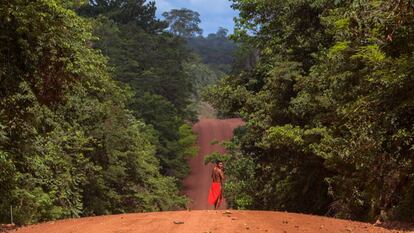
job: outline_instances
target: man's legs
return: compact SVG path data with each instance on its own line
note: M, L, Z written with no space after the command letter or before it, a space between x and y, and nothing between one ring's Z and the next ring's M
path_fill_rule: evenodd
M222 194L220 194L216 201L214 207L215 205L215 209L218 209L220 206L220 204L222 200L221 201L222 197Z

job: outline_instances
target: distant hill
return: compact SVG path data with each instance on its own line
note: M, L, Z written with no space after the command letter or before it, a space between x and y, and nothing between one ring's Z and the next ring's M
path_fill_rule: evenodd
M220 71L225 73L229 73L231 69L231 66L234 60L234 54L238 45L229 39L227 34L228 30L220 27L216 33L209 34L206 38L201 36L188 38L188 46L196 53L202 58L203 63L209 65L212 69L216 71Z

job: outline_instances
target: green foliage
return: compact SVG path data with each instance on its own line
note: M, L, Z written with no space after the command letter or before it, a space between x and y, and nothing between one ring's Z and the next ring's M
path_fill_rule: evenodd
M413 214L407 208L414 200L412 195L413 173L414 92L412 67L414 16L413 5L407 2L383 1L266 1L234 0L234 8L240 11L234 38L259 51L259 59L251 66L246 66L208 90L204 97L224 115L236 115L244 118L246 125L238 132L227 163L229 183L226 189L231 204L238 208L273 209L323 214L351 219L368 220L379 218L386 219L412 220Z
M96 1L88 1L88 4L83 4L77 10L80 15L88 17L96 17L102 15L107 17L119 24L127 24L132 22L147 32L152 33L156 33L160 32L165 29L168 25L164 22L156 19L155 13L156 9L155 2L151 1L147 3L147 0L98 0Z
M361 46L361 47L357 53L350 57L352 58L356 58L365 59L371 62L380 62L384 60L385 59L385 55L384 54L377 45L369 45L365 46Z
M81 53L80 48L85 45L85 40L90 39L89 25L83 20L76 16L74 12L60 6L54 1L40 1L26 4L27 6L21 9L16 9L20 5L25 5L26 1L9 1L1 5L0 9L2 21L0 28L2 32L1 42L2 46L1 51L1 58L2 69L0 73L2 82L10 85L1 85L1 97L17 91L20 81L26 81L38 100L43 103L48 104L53 104L61 100L70 83L79 80L81 69L85 61L82 56L71 57L72 51L77 50ZM58 74L55 78L49 75L53 73Z
M144 5L145 1L116 1L108 5L104 3L92 3L78 10L86 15L93 18L95 35L100 38L94 42L94 47L99 48L109 59L109 63L114 69L113 74L117 80L131 88L134 94L129 100L128 106L132 111L133 115L151 127L151 142L156 145L155 152L160 162L162 174L175 177L174 181L179 185L182 178L189 172L185 154L193 149L193 145L184 144L180 141L191 135L182 135L180 130L186 120L194 120L195 115L189 107L194 91L193 86L194 82L186 66L191 58L191 54L183 39L166 32L148 30L149 25L155 25L160 22L155 19L155 13L152 2ZM134 9L142 9L146 12L144 15ZM124 4L128 10L131 6L131 11L123 11ZM127 17L130 13L134 16Z
M341 41L339 42L338 42L333 46L330 48L327 56L330 58L334 58L334 56L341 53L345 50L349 48L350 41Z
M214 71L209 65L202 63L201 59L196 55L194 55L194 60L184 63L183 66L188 76L192 78L192 85L196 93L194 93L194 99L199 102L200 96L203 90L208 87L218 82L221 78L225 76L224 72L218 71Z
M95 20L95 33L100 39L95 43L95 47L101 49L104 54L109 57L109 62L115 69L115 75L116 79L130 86L135 93L138 100L146 92L162 96L174 105L179 116L184 117L188 116L185 110L189 102L189 98L192 93L192 81L186 74L183 65L189 58L190 55L185 46L185 42L181 39L167 34L151 34L146 32L138 25L131 22L125 25L120 25L104 17L100 17ZM140 109L135 109L138 113Z
M196 145L197 136L193 133L191 126L187 124L182 124L184 125L180 126L179 131L180 138L178 142L182 150L181 153L183 157L187 158L196 156L198 153L198 148Z
M0 180L0 199L3 200L7 200L9 196L10 196L16 181L16 169L14 165L12 160L9 158L8 154L2 151L0 151L0 167L2 168L0 172L1 177ZM9 203L5 201L1 201L0 205L2 209L8 209L8 205Z
M166 21L169 25L169 31L173 34L179 37L183 37L187 38L196 36L197 35L201 35L203 31L198 25L201 22L199 13L185 8L180 9L173 9L169 12L165 12L162 14Z
M227 162L229 159L229 155L224 154L216 152L214 152L204 157L204 164L207 165L209 163L215 164L216 163L219 161L223 162Z
M52 0L31 1L17 0L0 5L0 30L3 34L0 38L0 157L0 222L8 222L8 208L13 205L15 221L18 225L63 218L103 214L165 210L182 208L187 201L180 195L174 178L163 176L160 172L160 163L156 156L157 135L154 129L135 117L134 111L128 109L134 95L130 88L124 87L113 80L105 58L91 46L93 39L90 23L76 15L74 11L65 7L76 7L71 3ZM182 124L177 124L177 140L183 155L193 154L193 135L185 128L178 132ZM167 107L173 106L170 102Z
M217 32L209 34L207 37L197 36L199 37L191 37L187 39L189 47L197 54L202 58L202 62L212 68L216 73L219 72L229 73L231 70L231 66L234 61L234 57L237 47L237 45L227 37L228 30L224 28L219 28Z

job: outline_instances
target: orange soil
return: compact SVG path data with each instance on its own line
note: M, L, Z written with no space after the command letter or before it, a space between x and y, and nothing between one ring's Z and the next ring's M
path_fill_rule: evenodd
M316 216L276 212L248 211L230 211L231 214L225 214L224 210L215 211L213 210L201 210L197 211L186 211L132 214L92 217L77 219L64 220L25 227L18 230L16 233L238 233L253 233L299 233L303 232L312 233L379 233L400 232L402 231L391 230L375 227L370 224L340 220Z

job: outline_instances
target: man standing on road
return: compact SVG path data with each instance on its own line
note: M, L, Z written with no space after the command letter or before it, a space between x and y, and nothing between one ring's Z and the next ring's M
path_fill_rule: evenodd
M222 187L224 179L223 162L219 161L217 161L215 167L213 168L212 175L211 174L213 183L212 181L211 187L209 192L208 201L212 206L213 204L215 209L219 208L223 198L222 191Z

